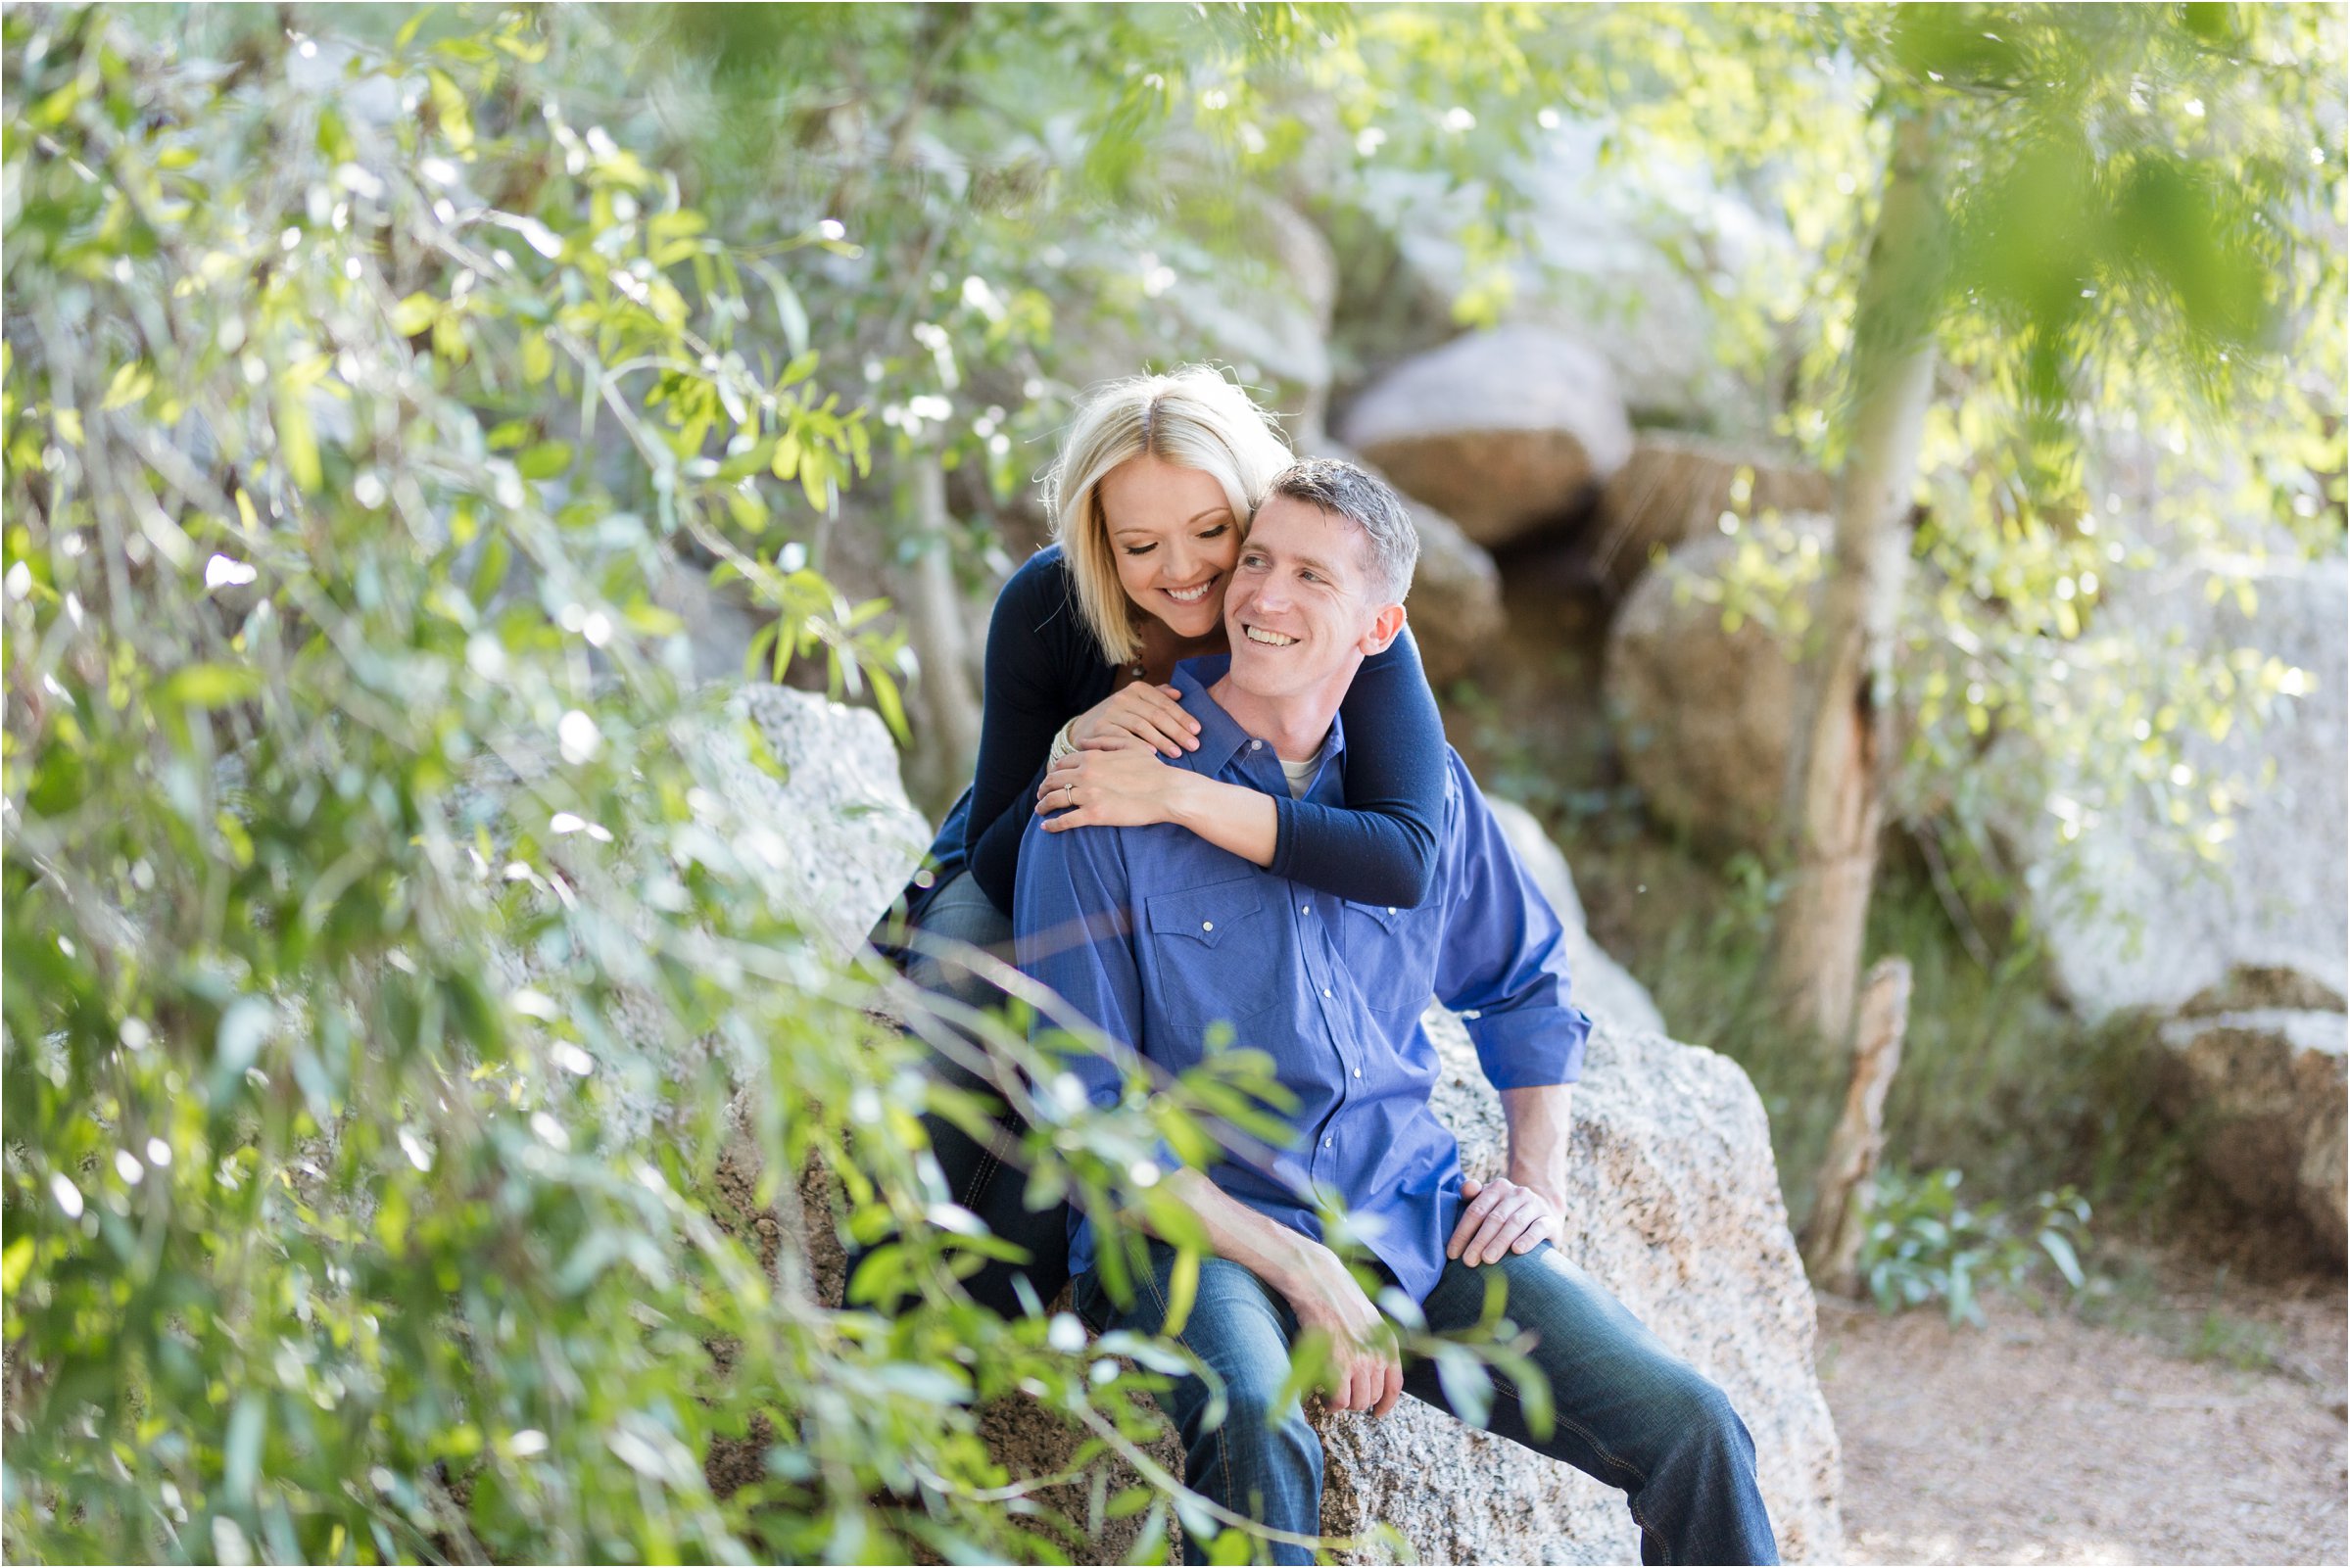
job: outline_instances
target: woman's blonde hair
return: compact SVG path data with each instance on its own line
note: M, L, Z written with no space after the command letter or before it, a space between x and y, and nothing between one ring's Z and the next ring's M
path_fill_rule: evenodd
M1097 494L1100 482L1113 468L1145 452L1171 463L1202 472L1221 482L1237 523L1244 527L1274 478L1293 460L1271 416L1214 367L1189 365L1165 374L1123 379L1094 387L1080 400L1059 455L1043 480L1043 499L1076 585L1080 612L1112 663L1127 663L1139 653L1138 614L1120 582Z

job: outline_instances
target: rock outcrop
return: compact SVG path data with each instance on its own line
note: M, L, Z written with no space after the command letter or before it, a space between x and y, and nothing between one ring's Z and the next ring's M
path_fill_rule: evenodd
M2180 1018L2160 1029L2162 1109L2195 1133L2198 1161L2236 1200L2253 1210L2300 1225L2320 1248L2340 1262L2350 1231L2350 1205L2346 1205L2345 1109L2350 1105L2350 1024L2336 996L2330 1009L2266 1008Z
M1807 617L1819 588L1819 564L1831 531L1826 518L1799 513L1772 525L1745 526L1734 537L1713 532L1691 541L1641 579L1620 609L1608 633L1604 692L1625 768L1656 821L1711 841L1754 848L1768 843L1780 820L1788 751L1801 688L1791 614Z
M2268 565L2250 573L2257 608L2249 615L2230 592L2212 596L2213 566L2190 562L2117 584L2102 609L2107 623L2125 629L2151 661L2201 660L2245 647L2306 673L2306 691L2262 723L2236 723L2221 740L2197 732L2184 743L2184 762L2202 789L2231 778L2249 786L2218 868L2198 859L2165 817L2164 803L2142 790L2116 804L2067 858L2057 855L2052 823L2040 823L2018 843L2034 913L2045 933L2056 981L2070 1000L2092 1020L2130 1009L2168 1015L2241 968L2301 974L2336 996L2350 989L2350 632L2345 632L2345 560L2338 555L2324 560Z
M1396 366L1362 395L1347 413L1342 436L1407 493L1450 515L1472 540L1490 548L1585 510L1596 491L1631 454L1632 430L1606 360L1568 334L1542 327L1512 326L1467 336Z
M1604 1020L1594 1034L1578 1097L1566 1252L1679 1354L1722 1387L1754 1436L1766 1503L1786 1561L1837 1561L1842 1555L1840 1447L1813 1370L1814 1307L1781 1205L1763 1110L1751 1082L1729 1059L1648 1032L1620 1030ZM1325 1494L1324 1533L1350 1533L1379 1519L1399 1527L1427 1563L1638 1561L1638 1539L1620 1493L1503 1440L1466 1430L1448 1414L1408 1400L1383 1422L1350 1411L1320 1419L1330 1482ZM1464 1030L1447 1014L1428 1020L1446 1069L1435 1106L1462 1140L1463 1164L1473 1176L1498 1173L1506 1142L1498 1100L1479 1073Z
M731 801L740 832L770 833L811 928L827 930L842 952L853 951L899 891L933 833L910 804L900 782L895 745L878 714L783 687L753 684L742 696L748 717L786 774L780 781L733 748L719 753L720 765L737 789Z
M1663 432L1643 432L1629 458L1604 486L1587 551L1595 571L1619 594L1647 571L1656 551L1670 551L1692 538L1716 530L1725 511L1751 523L1774 513L1825 513L1833 506L1833 487L1825 474L1760 449L1743 449L1696 437Z
M1569 329L1605 356L1635 418L1641 423L1739 437L1758 436L1768 428L1768 401L1761 389L1720 363L1722 299L1744 294L1752 300L1782 299L1817 266L1786 225L1720 184L1698 161L1645 160L1640 180L1628 180L1603 161L1606 126L1569 121L1540 139L1516 180L1528 203L1529 244L1505 276L1501 320ZM1374 205L1409 217L1397 225L1406 274L1389 286L1413 282L1429 298L1424 312L1442 320L1464 290L1490 293L1496 278L1476 265L1458 237L1478 214L1476 187L1455 187L1441 171L1376 169L1367 176Z
M1838 1447L1812 1365L1813 1307L1781 1205L1764 1114L1751 1083L1727 1058L1663 1038L1645 991L1589 943L1566 864L1522 809L1497 805L1508 832L1576 941L1576 996L1598 1022L1577 1105L1567 1255L1606 1283L1663 1339L1725 1388L1756 1438L1766 1499L1789 1561L1834 1561L1841 1553ZM1351 1536L1381 1520L1398 1525L1426 1562L1610 1562L1634 1560L1639 1545L1620 1493L1409 1400L1385 1421L1351 1412L1317 1414L1328 1460L1323 1531ZM835 1196L813 1168L771 1211L750 1219L764 1259L798 1299L837 1307L844 1281L840 1244L830 1221ZM1463 1162L1473 1174L1498 1171L1506 1147L1500 1105L1458 1020L1435 1009L1426 1020L1445 1069L1435 1107L1462 1139ZM991 1449L1014 1476L1048 1474L1067 1465L1079 1438L1044 1409L1013 1401L984 1414ZM785 825L818 862L865 852L855 829L833 849L841 816L824 805ZM721 1164L720 1188L745 1215L760 1182L755 1142L739 1136ZM839 775L800 774L815 799L854 804L868 799L862 761ZM1109 1521L1084 1557L1111 1562L1130 1544L1137 1520ZM837 935L860 935L872 917L861 903L843 907ZM1085 1485L1047 1498L1083 1516ZM1113 1491L1136 1479L1120 1464L1105 1461ZM1171 1443L1154 1450L1159 1462L1180 1470Z

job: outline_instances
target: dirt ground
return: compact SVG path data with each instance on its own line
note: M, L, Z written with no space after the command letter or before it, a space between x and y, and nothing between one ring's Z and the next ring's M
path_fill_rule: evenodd
M1821 1295L1819 1369L1844 1448L1846 1560L1851 1563L2340 1564L2350 1560L2350 1509L2345 1506L2345 1295L2341 1279L2315 1275L2247 1283L2204 1262L2142 1259L2115 1285L2073 1309L1993 1303L1987 1327L1953 1328L1934 1309L1884 1317L1874 1307Z

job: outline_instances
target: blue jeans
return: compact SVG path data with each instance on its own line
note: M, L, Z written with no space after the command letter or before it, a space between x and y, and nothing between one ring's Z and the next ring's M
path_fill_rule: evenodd
M962 1128L935 1115L923 1118L953 1201L979 1217L992 1234L1025 1248L1030 1259L1025 1264L990 1259L964 1282L973 1299L1005 1317L1019 1315L1026 1310L1016 1279L1026 1279L1040 1307L1049 1307L1068 1279L1068 1205L1058 1201L1039 1212L1024 1206L1025 1175L998 1153L1017 1147L1026 1125L1008 1111L1000 1117L990 1145L978 1144ZM925 908L919 928L934 939L987 950L1007 964L1013 961L1013 925L964 872L937 888ZM907 964L906 974L915 984L976 1008L999 1004L1003 993L947 956L917 952ZM957 1063L934 1055L929 1066L937 1078L960 1088L993 1094L992 1089ZM862 1251L851 1251L848 1262L852 1272Z
M1557 1418L1549 1439L1532 1435L1511 1381L1497 1372L1489 1430L1625 1491L1647 1563L1777 1563L1777 1545L1756 1482L1752 1440L1723 1393L1666 1348L1593 1278L1546 1242L1477 1268L1451 1259L1422 1307L1430 1331L1455 1333L1480 1320L1487 1275L1505 1274L1509 1318L1539 1338L1530 1357L1550 1383ZM1319 1535L1323 1475L1320 1443L1296 1402L1275 1407L1299 1323L1289 1304L1239 1263L1212 1257L1203 1261L1194 1307L1178 1339L1222 1378L1229 1403L1222 1426L1206 1426L1210 1391L1204 1379L1186 1375L1160 1399L1185 1449L1187 1485L1204 1496L1266 1526L1306 1536ZM1117 1328L1155 1335L1165 1320L1172 1248L1152 1242L1153 1273L1138 1280L1134 1307L1120 1310L1090 1269L1075 1283L1077 1307L1098 1333ZM1411 1357L1405 1365L1405 1391L1423 1402L1460 1413L1444 1395L1432 1362ZM1313 1563L1311 1549L1268 1543L1259 1561Z

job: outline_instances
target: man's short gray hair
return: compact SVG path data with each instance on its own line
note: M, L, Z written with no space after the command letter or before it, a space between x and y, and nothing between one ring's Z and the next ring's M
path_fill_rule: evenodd
M1379 603L1401 603L1407 596L1419 551L1419 537L1401 497L1386 481L1351 462L1328 458L1302 459L1276 476L1268 489L1267 499L1279 496L1297 499L1357 523L1367 535L1366 563Z

